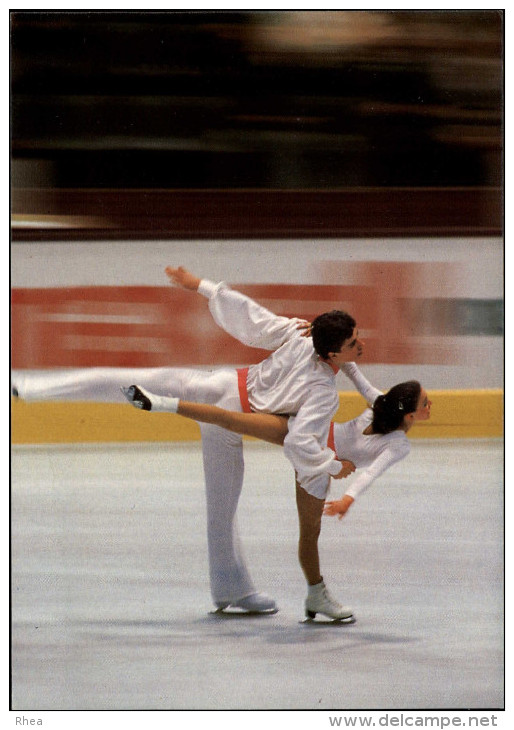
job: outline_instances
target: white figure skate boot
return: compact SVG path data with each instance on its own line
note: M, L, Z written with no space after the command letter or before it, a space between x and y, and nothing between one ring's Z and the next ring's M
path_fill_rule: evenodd
M339 620L354 618L352 609L343 606L336 601L330 594L323 581L313 586L308 586L308 595L305 601L305 613L308 618L314 619L317 613L322 614L332 619Z
M278 608L274 600L264 593L258 593L256 592L234 602L230 602L217 603L217 612L222 612L228 608L239 608L250 614L274 614L278 612Z
M159 412L166 412L177 413L178 407L179 399L174 397L156 395L136 385L132 385L128 388L122 387L121 389L128 401L135 407L145 410Z

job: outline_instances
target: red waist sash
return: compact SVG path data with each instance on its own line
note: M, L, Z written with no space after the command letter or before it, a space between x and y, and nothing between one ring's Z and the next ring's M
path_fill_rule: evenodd
M249 367L245 368L239 369L237 371L238 381L238 385L240 400L243 412L248 413L252 412L249 402L247 386L247 379Z

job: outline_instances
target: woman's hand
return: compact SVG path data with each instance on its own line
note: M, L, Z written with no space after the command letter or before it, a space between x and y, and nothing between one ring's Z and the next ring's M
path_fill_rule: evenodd
M344 516L353 502L354 502L354 499L348 495L344 495L340 500L330 501L325 502L324 510L323 514L329 516L337 516L340 521Z
M172 283L182 288L193 291L197 291L200 283L201 279L185 269L184 267L180 266L176 268L169 266L165 269L165 272Z

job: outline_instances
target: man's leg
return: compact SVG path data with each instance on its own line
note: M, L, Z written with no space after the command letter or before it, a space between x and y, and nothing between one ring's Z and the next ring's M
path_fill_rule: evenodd
M243 443L240 435L210 424L200 424L201 429L207 506L207 525L211 591L214 603L221 609L230 605L257 612L272 612L276 610L275 602L266 595L257 593L248 571L238 532L236 513L244 476ZM186 399L211 403L230 410L241 411L241 406L237 382L237 373L233 370L223 370L209 374L196 373L182 397Z
M94 368L37 370L31 371L12 371L12 384L13 394L27 401L52 400L127 403L121 390L122 387L137 383L159 395L180 395L179 391L183 390L195 371L181 368L119 368L98 367ZM171 388L178 392L170 393Z
M241 410L236 371L228 368L209 371L175 368L88 368L84 369L36 371L19 371L13 373L12 383L21 398L29 400L55 400L111 402L127 402L121 389L136 383L158 395L172 396L187 400L209 403L233 410ZM273 610L276 604L265 596L253 600L248 597L256 594L239 544L235 515L242 486L244 471L241 437L217 427L204 425L202 431L207 499L209 554L212 593L215 603L222 605L246 602L242 607L248 610Z
M274 612L276 608L275 602L267 596L256 591L247 568L238 533L236 513L244 476L244 467L242 439L240 435L211 424L200 424L202 440L207 510L208 546L212 597L218 608L236 607L253 612ZM166 386L161 390L183 400L210 404L234 411L241 411L237 374L234 369L221 368L213 371L170 369L165 373Z
M242 437L212 425L202 424L201 428L207 507L207 527L212 600L217 606L224 606L233 603L255 592L255 588L248 572L238 534L236 511L243 483L244 469L242 446Z

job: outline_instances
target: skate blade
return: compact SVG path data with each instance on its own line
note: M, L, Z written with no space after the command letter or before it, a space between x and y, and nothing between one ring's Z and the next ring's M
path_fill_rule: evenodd
M130 404L139 409L143 409L143 404L139 401L133 400L135 394L135 390L133 386L128 387L122 387L120 388L122 392L126 398L130 403Z
M226 607L228 608L220 608L209 612L209 616L214 616L223 619L246 618L254 618L267 617L278 613L279 608L271 609L264 611L247 611L236 608Z
M320 626L333 626L350 625L356 623L356 619L353 615L347 618L337 619L326 618L320 619L310 618L308 617L298 623L303 625Z

